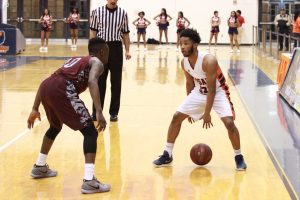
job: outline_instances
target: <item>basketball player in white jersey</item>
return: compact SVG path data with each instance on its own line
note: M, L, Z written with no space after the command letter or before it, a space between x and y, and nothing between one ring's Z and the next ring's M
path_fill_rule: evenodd
M156 160L153 163L156 167L167 166L173 161L172 153L175 141L179 134L182 122L187 118L190 123L192 123L198 120L203 120L203 128L209 128L213 126L210 113L212 108L216 111L227 129L230 140L234 150L236 166L236 170L245 170L247 167L240 150L240 139L238 130L234 123L234 110L229 95L230 95L226 81L215 57L211 54L198 52L197 47L201 40L199 35L196 30L190 29L184 29L180 36L180 43L181 51L184 57L181 63L183 69L186 77L186 86L187 96L174 115L168 130L167 142L165 150L161 156Z

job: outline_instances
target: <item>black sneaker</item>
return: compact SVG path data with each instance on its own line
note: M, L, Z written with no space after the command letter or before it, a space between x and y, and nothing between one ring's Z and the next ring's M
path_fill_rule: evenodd
M157 160L153 161L153 164L157 167L171 166L170 165L170 164L173 160L172 156L170 157L168 152L166 150L165 152L164 150L163 155L160 156Z
M242 171L246 170L247 166L244 160L243 155L236 155L235 158L236 166L236 170L238 171Z
M118 120L118 115L111 115L110 117L110 121L113 122L117 122Z

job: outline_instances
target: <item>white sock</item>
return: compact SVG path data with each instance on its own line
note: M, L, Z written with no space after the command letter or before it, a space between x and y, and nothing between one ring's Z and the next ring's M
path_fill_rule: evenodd
M36 162L36 165L39 166L44 166L46 164L46 160L47 156L46 154L39 153L38 158Z
M234 152L235 156L240 155L241 155L241 149L237 149L239 150L234 150Z
M167 143L166 146L165 150L167 151L170 157L172 156L173 146L174 148L174 143Z
M92 163L87 163L85 164L84 179L87 180L92 180L94 175L94 164Z

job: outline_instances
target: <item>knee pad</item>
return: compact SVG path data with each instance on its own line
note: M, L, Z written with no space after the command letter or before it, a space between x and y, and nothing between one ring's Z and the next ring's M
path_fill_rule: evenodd
M84 139L84 145L83 143L84 154L89 153L96 153L97 147L97 141L98 133L94 125L90 125L81 130L82 135L83 133Z
M60 130L58 130L52 127L50 127L47 131L45 135L50 139L53 140L55 140L56 136L59 134Z

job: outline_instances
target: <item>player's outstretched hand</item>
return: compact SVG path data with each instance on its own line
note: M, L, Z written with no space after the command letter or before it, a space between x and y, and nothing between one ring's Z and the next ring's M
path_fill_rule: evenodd
M189 123L193 124L195 122L193 118L192 117L188 117L188 119Z
M207 128L205 129L212 127L213 127L213 125L211 121L211 117L210 114L204 114L200 120L203 119L203 128Z
M97 112L96 115L97 120L97 124L96 127L99 132L104 131L106 127L107 124L105 119L102 113L103 112Z
M34 110L32 110L28 118L27 123L29 129L33 128L34 124L34 122L37 118L40 122L41 121L40 114L38 111Z

